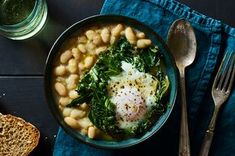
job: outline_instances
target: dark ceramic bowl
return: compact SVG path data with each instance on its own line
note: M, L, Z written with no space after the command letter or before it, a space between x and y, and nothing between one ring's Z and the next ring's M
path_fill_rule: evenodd
M177 92L177 72L175 64L171 55L166 45L157 33L155 32L149 27L138 21L128 17L115 15L100 15L96 16L90 17L76 23L71 26L61 34L55 42L51 49L46 62L44 82L45 91L47 102L49 106L52 113L62 128L70 135L76 139L83 142L94 146L99 148L118 149L132 146L140 143L146 140L150 137L154 135L163 125L166 121L171 113L172 110L175 103ZM91 25L98 24L104 24L106 23L108 24L113 23L123 23L143 32L152 40L155 45L158 45L162 52L166 71L170 81L170 88L168 102L169 106L168 106L166 111L154 125L144 134L140 137L135 138L131 138L119 141L115 141L93 140L88 138L88 137L81 134L77 131L71 128L67 125L65 123L53 95L52 82L52 70L54 60L60 50L62 44L74 34L78 31Z

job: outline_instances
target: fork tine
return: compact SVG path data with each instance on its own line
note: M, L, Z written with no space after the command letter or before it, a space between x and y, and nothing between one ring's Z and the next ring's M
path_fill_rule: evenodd
M222 69L224 68L222 68L225 61L228 56L228 52L226 52L225 56L224 56L219 68L217 73L213 84L213 88L219 88L217 87L219 82L221 82L220 79L220 78L222 74Z
M235 55L232 56L234 56L233 60L233 64L231 65L232 67L232 73L229 84L227 91L228 92L230 92L235 78Z
M222 89L224 91L226 91L228 84L229 79L230 81L231 73L233 68L234 60L234 53L231 53L230 56L228 63L228 67L225 68L228 69L224 72L225 74L224 73L225 77L225 80L223 84Z

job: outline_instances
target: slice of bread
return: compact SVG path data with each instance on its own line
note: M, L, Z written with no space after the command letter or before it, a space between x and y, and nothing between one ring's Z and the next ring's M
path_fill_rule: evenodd
M0 113L0 156L27 156L38 144L40 136L40 132L39 131L36 127L20 118L10 115L1 115Z

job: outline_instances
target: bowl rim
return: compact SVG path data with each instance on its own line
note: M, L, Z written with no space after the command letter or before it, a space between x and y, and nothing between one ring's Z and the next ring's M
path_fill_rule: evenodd
M46 60L44 68L44 77L43 81L44 89L44 94L46 98L46 102L53 116L56 120L57 122L67 134L73 137L74 139L97 148L106 149L120 149L130 147L138 144L143 142L147 140L151 137L153 136L161 129L168 119L173 109L176 102L179 82L178 84L178 75L179 75L177 67L173 57L167 45L161 37L153 29L141 22L136 19L127 16L112 14L107 14L105 15L94 15L83 19L77 22L76 22L64 30L55 41L51 47ZM60 48L64 42L65 41L70 37L81 28L76 28L77 27L82 27L83 23L84 25L88 21L96 19L100 19L104 18L122 18L128 20L129 23L135 23L147 29L151 32L156 39L162 44L165 51L166 51L172 65L173 65L172 68L174 72L175 87L173 101L172 99L172 104L171 108L170 108L168 113L166 114L161 115L161 117L155 122L158 122L163 115L166 115L161 123L156 130L155 130L144 138L136 140L134 143L130 143L122 145L113 144L108 146L106 145L98 145L90 142L84 139L79 138L77 135L78 132L68 126L63 121L59 120L60 112L58 112L59 108L54 106L58 105L54 99L52 91L52 87L47 86L51 86L51 82L50 78L52 74L52 70L51 72L49 72L51 67L52 69L53 61L53 60L55 56L59 51L60 50L55 51L54 49ZM115 21L117 23L118 21L119 20ZM88 138L87 136L84 137ZM112 21L109 22L112 23Z

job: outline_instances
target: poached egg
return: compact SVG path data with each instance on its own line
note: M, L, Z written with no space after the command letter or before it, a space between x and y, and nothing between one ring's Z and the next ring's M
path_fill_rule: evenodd
M111 102L115 105L116 109L116 116L118 127L122 129L129 129L138 126L138 124L145 116L151 108L152 106L156 105L156 96L155 96L157 88L159 82L155 77L148 73L141 72L136 69L129 63L122 61L122 67L123 71L118 75L111 77L108 83L108 87L107 87Z

